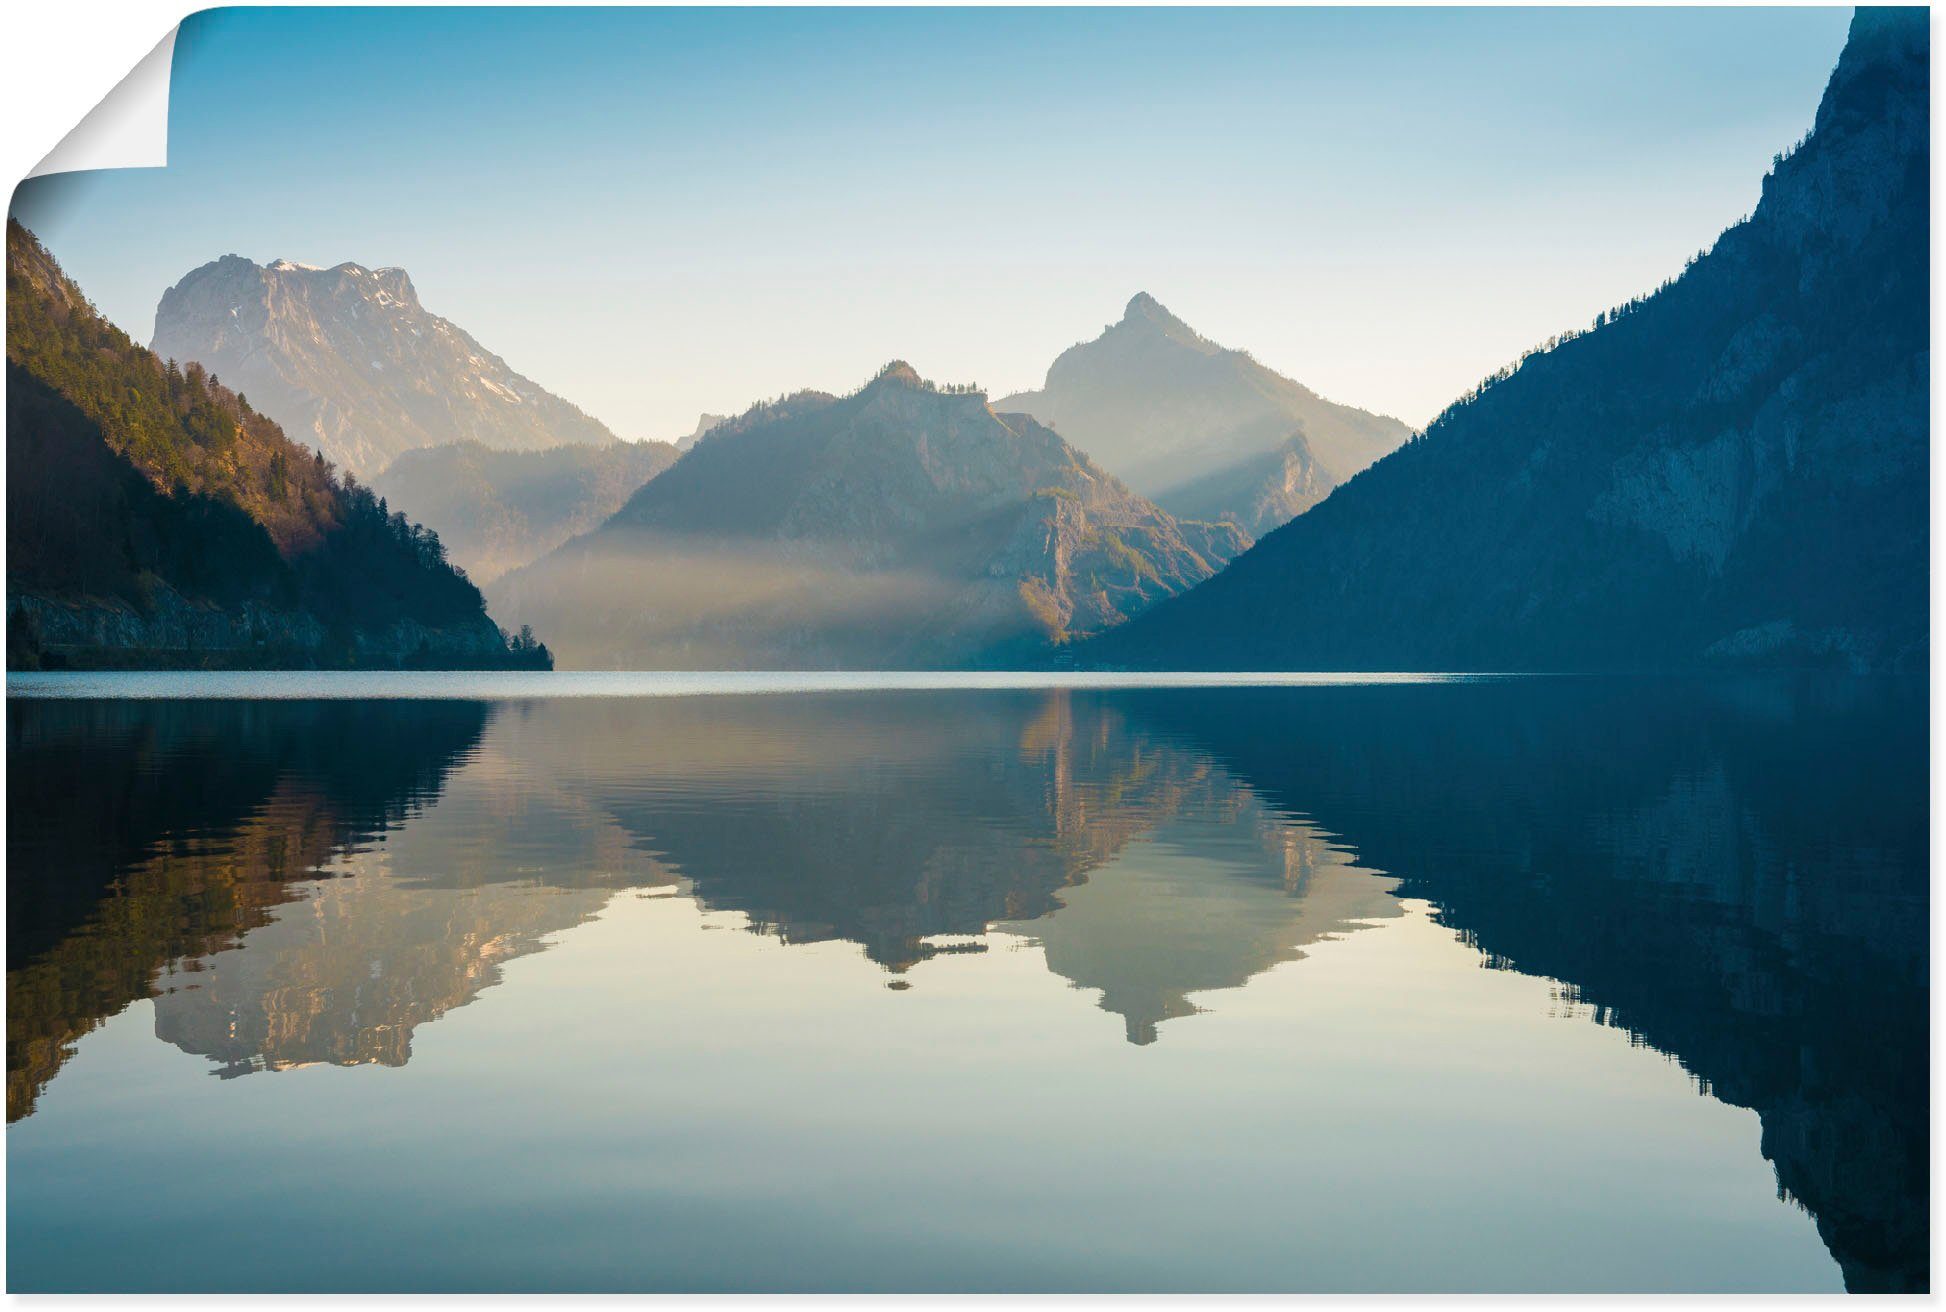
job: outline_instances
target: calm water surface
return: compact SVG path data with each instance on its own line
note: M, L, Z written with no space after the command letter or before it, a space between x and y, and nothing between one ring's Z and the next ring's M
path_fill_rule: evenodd
M1928 1284L1927 774L1924 690L1855 683L1311 680L1142 688L1139 680L682 678L243 675L8 680L8 1285L13 1289L1870 1290Z

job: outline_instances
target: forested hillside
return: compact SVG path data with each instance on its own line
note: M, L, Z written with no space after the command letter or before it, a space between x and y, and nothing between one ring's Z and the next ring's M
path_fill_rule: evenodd
M449 563L439 539L309 452L202 368L161 361L99 315L31 233L10 220L7 257L8 635L9 665L444 665L545 664L544 649L506 641L486 615L479 591Z

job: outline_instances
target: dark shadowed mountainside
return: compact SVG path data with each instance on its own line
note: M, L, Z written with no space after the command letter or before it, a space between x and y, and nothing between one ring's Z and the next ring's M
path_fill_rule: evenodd
M182 370L165 364L102 318L30 233L10 221L7 246L7 627L9 668L52 666L485 666L545 663L543 650L510 650L475 588L448 564L440 540L331 468L196 364Z
M405 450L471 440L496 449L535 450L566 443L599 444L617 440L602 424L515 371L456 325L424 309L404 269L370 269L348 262L325 270L280 259L266 266L229 254L190 272L163 295L157 310L153 349L161 358L197 362L227 381L289 432L361 478L375 475Z
M603 527L491 586L497 611L542 628L569 666L656 668L911 668L1013 659L1076 635L1099 631L1208 576L1248 542L1235 526L1180 523L1105 473L1046 427L1024 415L996 413L979 392L935 387L898 362L850 397L803 392L718 426L668 471L648 483Z
M1891 666L1922 663L1928 635L1929 41L1925 10L1859 10L1808 139L1766 177L1759 206L1671 283L1488 381L1413 440L1240 558L1220 577L1076 654L1108 666L1350 669L1641 668L1750 663Z
M473 441L406 451L373 481L373 488L402 510L440 534L452 560L482 584L541 557L570 538L598 527L645 483L673 464L681 452L668 442L615 442L597 446L565 445L538 451L499 451Z
M1093 340L1067 349L1051 366L1042 389L1005 398L995 408L1030 413L1173 514L1186 517L1232 519L1255 536L1306 510L1331 489L1407 439L1410 429L1395 419L1336 404L1257 362L1246 352L1224 348L1202 337L1147 294L1132 298L1122 319Z

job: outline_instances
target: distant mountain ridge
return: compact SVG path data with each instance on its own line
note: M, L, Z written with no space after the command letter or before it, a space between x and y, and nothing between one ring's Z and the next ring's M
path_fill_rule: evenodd
M1041 389L1004 398L995 408L1030 413L1173 514L1229 516L1255 536L1308 508L1337 485L1406 440L1411 430L1401 421L1325 400L1309 389L1265 367L1245 352L1224 348L1200 335L1145 292L1128 302L1122 318L1093 340L1068 348L1054 362Z
M491 593L504 613L545 628L566 665L654 668L908 668L999 660L1106 627L1207 576L1249 541L1234 525L1183 524L1132 492L1029 416L996 413L979 392L937 388L898 361L850 397L802 392L719 425L673 467L644 486L602 527L492 585Z
M680 451L687 451L703 438L707 433L727 420L728 416L705 413L699 417L698 424L692 432L676 441L674 445Z
M302 448L199 365L168 366L103 318L33 236L11 220L7 233L7 628L9 668L128 666L489 666L545 664L545 649L509 643L485 613L480 593L448 564L437 536L395 514L369 491L338 480L322 457Z
M341 468L371 478L406 450L472 440L494 449L533 450L569 443L600 444L618 440L604 425L514 370L455 324L424 309L405 269L371 269L349 262L325 269L280 259L264 266L237 255L228 255L192 271L164 294L158 306L152 348L161 358L196 362L225 379L293 435L314 445Z
M374 489L399 508L438 532L454 562L481 584L539 558L570 538L598 527L645 483L676 462L681 452L668 442L617 442L597 446L565 445L537 451L500 451L473 441L407 451L371 481Z
M1489 669L1684 668L1698 665L1832 663L1855 668L1922 665L1929 635L1929 36L1926 10L1859 9L1806 141L1776 162L1755 212L1656 294L1599 317L1593 329L1534 354L1449 409L1423 434L1260 543L1219 577L1075 653L1089 663L1167 668Z

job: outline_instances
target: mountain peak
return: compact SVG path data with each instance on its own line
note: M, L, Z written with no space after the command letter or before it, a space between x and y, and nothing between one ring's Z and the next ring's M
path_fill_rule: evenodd
M533 450L573 442L604 444L617 440L603 425L518 373L457 326L426 311L405 268L343 261L327 268L283 257L261 266L242 256L228 255L191 271L164 293L157 308L153 348L166 357L201 363L247 393L262 412L346 470L368 480L406 450L472 439L491 449Z
M918 387L923 385L923 381L915 369L907 362L901 359L895 359L882 368L873 380L873 384L892 383L910 387Z
M1228 349L1194 331L1147 291L1138 291L1127 303L1122 320L1108 324L1097 338L1065 349L1050 366L1041 390L1002 398L993 404L1002 413L1024 412L1051 426L1124 479L1131 488L1170 509L1169 494L1226 469L1264 472L1282 481L1282 459L1270 460L1300 431L1329 484L1344 481L1405 441L1410 431L1396 420L1330 402L1240 351Z
M1197 336L1185 323L1147 291L1139 291L1131 298L1124 310L1123 322L1147 321L1163 327Z
M1122 321L1124 325L1142 323L1152 324L1172 336L1186 336L1192 339L1201 337L1145 290L1135 294L1126 305Z
M395 300L416 307L418 303L416 291L405 269L395 266L389 266L368 271L366 276L372 279L378 289Z
M1143 291L1134 295L1126 305L1123 318L1116 327L1143 329L1157 333L1170 340L1194 346L1203 351L1214 350L1214 346L1147 292Z

